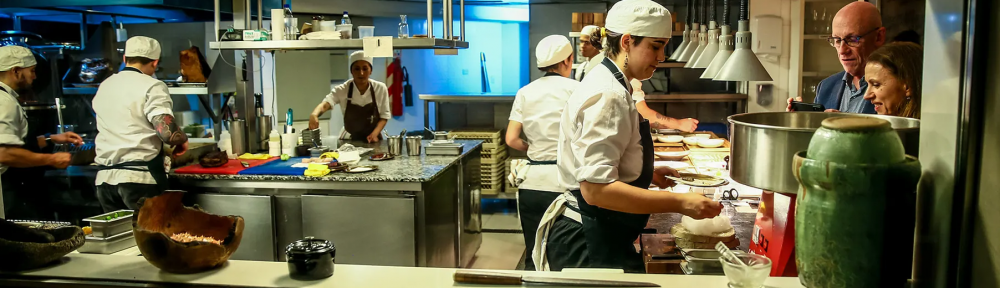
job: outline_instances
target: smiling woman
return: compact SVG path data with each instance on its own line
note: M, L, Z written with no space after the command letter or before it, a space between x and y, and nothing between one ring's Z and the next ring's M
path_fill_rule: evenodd
M865 69L865 74L869 87L864 97L874 105L878 114L898 116L913 118L920 118L922 63L923 50L918 44L905 42L899 42L886 45L876 50L871 54Z

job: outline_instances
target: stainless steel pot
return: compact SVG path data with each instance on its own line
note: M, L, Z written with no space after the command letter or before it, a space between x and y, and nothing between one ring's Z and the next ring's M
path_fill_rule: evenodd
M734 115L728 117L731 146L730 176L735 182L769 191L794 194L798 189L798 184L792 173L792 161L795 153L806 150L814 133L825 118L850 116L859 117L875 117L888 120L900 136L907 154L917 156L919 147L919 119L888 116L841 113L809 112L766 112Z

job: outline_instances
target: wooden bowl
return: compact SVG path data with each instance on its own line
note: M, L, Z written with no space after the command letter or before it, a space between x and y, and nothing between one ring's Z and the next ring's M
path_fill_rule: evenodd
M140 200L138 212L132 216L135 240L139 249L148 262L166 272L184 274L201 272L219 267L226 262L239 246L244 228L244 219L239 216L220 216L207 213L201 210L183 206L182 202L184 191L168 191L159 196ZM171 236L179 233L188 233L192 235L210 237L223 241L219 244L207 242L181 242L173 240Z

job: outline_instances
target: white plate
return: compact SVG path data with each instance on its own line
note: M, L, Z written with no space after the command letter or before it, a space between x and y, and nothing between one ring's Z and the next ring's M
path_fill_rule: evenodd
M676 152L654 152L654 155L663 160L676 161L681 160L689 155L691 153L688 151L678 151Z
M682 142L688 145L697 145L700 138L692 137L683 138Z
M691 167L691 165L685 162L671 161L655 161L654 163L654 167L669 167L678 170L686 169Z
M657 139L659 142L668 143L678 143L683 141L684 137L679 135L666 135L664 136L658 136Z
M724 139L699 139L698 141L698 145L705 148L715 148L723 146L724 142Z

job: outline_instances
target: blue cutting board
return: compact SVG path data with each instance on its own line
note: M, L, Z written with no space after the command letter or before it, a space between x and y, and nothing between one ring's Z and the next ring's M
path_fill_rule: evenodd
M248 168L239 172L238 175L282 175L303 176L307 168L303 167L299 168L290 167L293 165L302 163L302 159L308 158L310 157L293 157L286 161L276 160L266 163L262 165Z

